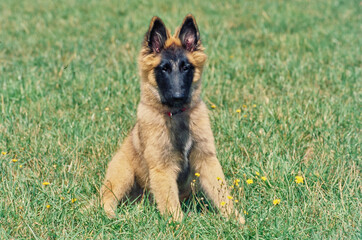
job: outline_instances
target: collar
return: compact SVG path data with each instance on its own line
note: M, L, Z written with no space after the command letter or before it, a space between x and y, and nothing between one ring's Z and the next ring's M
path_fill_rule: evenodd
M183 112L187 110L188 109L184 107L184 108L178 110L173 112L169 111L171 112L166 112L167 115L171 118L175 115Z

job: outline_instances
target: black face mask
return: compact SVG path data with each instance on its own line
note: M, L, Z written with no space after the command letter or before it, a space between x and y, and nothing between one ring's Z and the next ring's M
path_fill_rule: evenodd
M194 66L188 61L184 48L172 47L167 49L166 49L161 52L161 63L155 69L155 76L161 98L161 102L166 105L170 107L182 107L190 101L191 87L194 75Z

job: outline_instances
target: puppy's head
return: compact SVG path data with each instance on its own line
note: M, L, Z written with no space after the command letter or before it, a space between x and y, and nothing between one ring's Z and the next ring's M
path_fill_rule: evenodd
M199 31L195 20L192 15L187 15L182 24L176 31L175 35L172 36L160 18L156 17L152 18L148 31L145 36L139 60L139 64L142 81L141 87L142 91L142 97L141 101L151 104L157 103L169 108L182 108L189 105L192 101L197 101L200 96L200 81L203 67L207 57L201 44Z

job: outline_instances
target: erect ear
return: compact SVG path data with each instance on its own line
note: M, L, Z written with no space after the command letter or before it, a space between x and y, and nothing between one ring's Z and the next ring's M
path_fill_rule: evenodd
M149 30L147 33L147 43L150 49L156 53L159 53L163 49L165 41L167 40L167 31L165 26L161 19L156 16L152 18L149 28Z
M185 18L183 22L178 36L184 48L189 51L194 51L197 47L198 42L200 38L200 36L196 22L195 18L190 14L185 17Z

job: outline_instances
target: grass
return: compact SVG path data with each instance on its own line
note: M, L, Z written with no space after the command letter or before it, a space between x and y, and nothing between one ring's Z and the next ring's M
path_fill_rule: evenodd
M362 36L361 32L362 8L360 1L327 0L323 1L165 1L161 2L151 1L25 1L3 0L0 5L0 151L6 153L0 155L0 239L89 238L126 239L359 239L361 235L361 96ZM200 196L196 196L184 206L189 216L179 225L170 223L159 215L154 204L146 198L139 203L120 207L117 220L108 220L99 205L99 190L108 161L135 122L139 91L137 57L143 36L153 15L159 15L172 30L180 24L184 16L190 11L196 16L209 60L203 76L203 98L210 107L210 115L219 158L230 186L235 179L240 179L239 186L234 186L233 195L238 201L237 208L246 212L246 225L242 228L235 222L225 220L212 211L198 210ZM304 183L296 184L295 176L303 176ZM280 199L280 205L273 205L274 199ZM253 184L247 184L246 179L253 179Z

